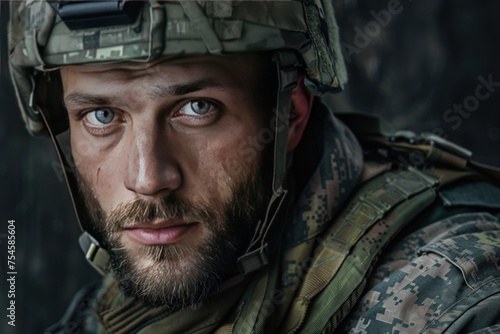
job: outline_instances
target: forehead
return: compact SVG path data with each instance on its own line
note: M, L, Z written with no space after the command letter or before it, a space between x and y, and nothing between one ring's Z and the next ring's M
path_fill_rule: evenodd
M203 56L192 56L188 57L159 59L152 62L121 62L101 64L89 64L61 67L61 74L64 83L73 82L77 79L86 78L104 78L107 80L131 79L144 77L151 78L168 76L169 79L176 79L177 75L181 77L186 76L215 76L219 79L239 79L242 83L255 80L264 72L267 63L263 55L256 54L240 54L242 55L220 56L215 56L211 55Z

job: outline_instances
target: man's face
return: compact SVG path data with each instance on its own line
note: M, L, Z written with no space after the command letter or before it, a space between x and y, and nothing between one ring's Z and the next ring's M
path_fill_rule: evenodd
M244 252L253 234L254 227L262 212L267 198L262 175L263 155L258 146L248 144L266 124L270 111L263 110L261 75L266 66L261 57L247 55L226 57L205 56L170 60L147 65L128 63L64 67L61 71L64 90L64 102L69 115L72 152L82 193L98 231L97 236L110 253L113 270L125 293L153 306L170 305L175 308L187 306L198 302L217 289L221 282L234 272L237 257Z

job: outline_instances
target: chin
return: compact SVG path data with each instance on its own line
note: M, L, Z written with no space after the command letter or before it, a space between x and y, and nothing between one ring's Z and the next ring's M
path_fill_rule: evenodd
M235 251L229 252L227 247L213 247L213 243L221 244L215 240L206 240L200 243L184 242L165 245L131 245L131 243L124 243L119 247L114 248L110 255L113 271L125 296L136 300L151 308L162 307L167 307L171 309L179 309L198 304L210 295L218 291L221 284L229 276L232 271L229 263L236 263Z

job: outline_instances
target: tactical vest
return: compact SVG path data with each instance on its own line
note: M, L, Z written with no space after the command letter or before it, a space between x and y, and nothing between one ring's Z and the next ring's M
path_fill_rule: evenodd
M364 184L354 196L344 211L331 226L328 232L319 237L320 244L315 251L315 259L300 291L290 311L288 326L278 332L287 333L333 333L341 322L352 309L364 290L369 275L381 252L399 232L435 202L437 194L440 190L464 181L485 181L500 185L500 169L471 161L472 154L464 148L431 134L418 135L409 131L390 132L387 128L377 117L359 114L336 114L356 135L366 152L376 152L386 157L392 164L390 170L378 175ZM336 300L335 306L331 308L324 307L332 300ZM414 161L419 162L418 166L411 166ZM495 188L496 193L500 195L500 188ZM377 230L377 225L384 227Z
M338 115L353 131L367 153L384 157L384 162L391 164L390 168L362 184L327 229L321 232L309 246L311 255L301 261L302 270L293 282L284 287L279 285L278 270L270 270L254 274L250 281L236 281L207 301L210 307L203 309L184 309L172 314L162 308L151 310L130 301L118 309L100 313L101 331L120 334L129 333L149 334L162 332L162 328L174 333L332 333L352 309L366 287L367 280L382 251L399 232L435 201L438 190L460 181L479 180L500 183L500 170L471 161L471 154L466 150L442 139L428 134L416 135L410 132L389 133L377 118L358 114ZM109 279L104 285L104 289L91 288L78 299L92 301L88 307L99 310L100 306L113 301L119 292L115 281ZM49 329L48 333L62 333L69 322L84 327L82 316L77 314L78 300L61 321ZM197 326L184 327L183 322L196 322L202 312L209 312ZM421 157L419 166L410 166L412 155ZM271 262L270 267L279 265Z

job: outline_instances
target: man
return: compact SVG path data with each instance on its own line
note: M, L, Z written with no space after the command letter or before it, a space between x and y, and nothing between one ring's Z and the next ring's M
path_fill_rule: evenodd
M76 326L82 332L138 333L271 332L326 333L351 330L357 332L475 331L494 326L500 318L499 276L499 188L492 183L499 171L472 162L468 152L438 138L401 132L390 135L378 121L364 116L344 115L341 123L316 96L339 90L346 80L331 4L327 1L175 2L27 2L12 4L10 46L12 75L25 121L32 133L50 133L59 151L84 234L79 241L89 261L104 277L103 282L84 288L59 324L52 327L50 332L64 332ZM424 152L429 159L417 169L396 163L414 152Z

